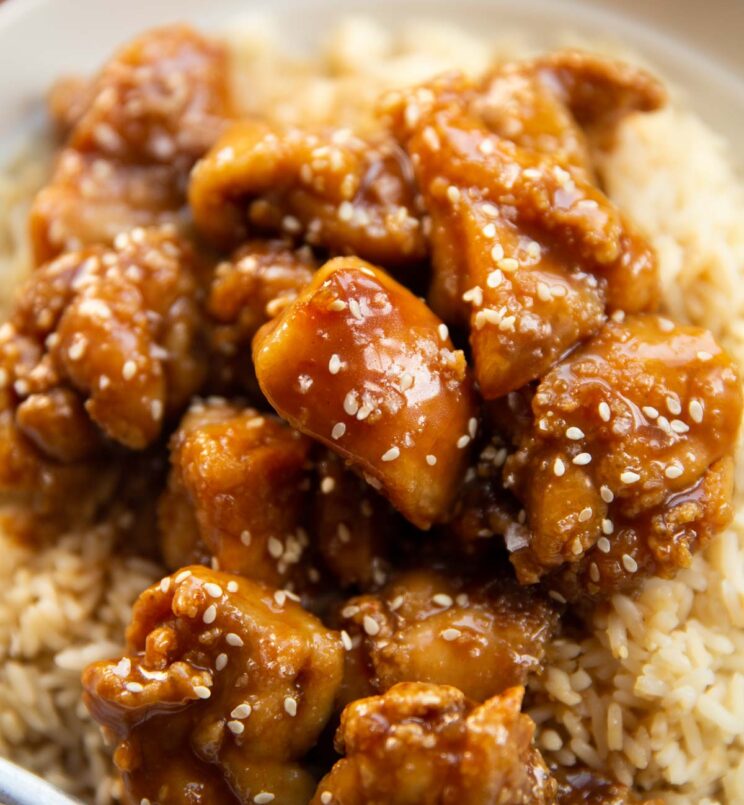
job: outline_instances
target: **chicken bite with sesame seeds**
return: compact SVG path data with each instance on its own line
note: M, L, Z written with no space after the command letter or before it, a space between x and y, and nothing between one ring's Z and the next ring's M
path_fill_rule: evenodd
M316 265L314 258L308 247L293 249L291 243L281 240L254 240L242 245L230 259L219 264L211 281L206 306L208 318L211 362L209 388L255 392L256 383L250 356L252 338L261 325L275 316L301 292L311 281Z
M142 449L158 438L165 418L179 411L204 379L204 362L199 345L201 318L197 302L198 289L194 274L194 259L188 246L168 229L138 230L119 236L111 249L95 247L65 255L35 270L20 291L8 323L0 330L0 362L6 382L6 405L15 411L15 423L40 450L62 461L78 460L96 452L105 438L133 449Z
M512 805L552 805L555 801L556 786L539 752L532 743L535 724L520 710L524 688L514 687L478 706L453 686L422 683L400 683L382 695L355 701L344 710L336 739L337 749L345 755L319 783L310 805L486 805L491 802Z
M303 805L311 798L315 783L301 761L329 719L342 673L342 645L337 635L287 597L280 600L271 588L246 579L195 565L168 576L142 593L134 606L124 657L91 664L83 674L84 700L90 712L116 746L114 760L122 778L126 803L139 803L146 800L163 805L187 802L230 803L275 802L290 805Z
M531 400L533 425L518 438L518 449L504 465L505 484L521 502L526 513L521 545L510 557L522 583L534 583L540 579L561 598L603 595L635 587L639 578L651 575L670 576L690 563L692 553L702 548L731 518L733 452L742 410L742 391L735 363L706 330L676 325L655 315L640 315L606 325L596 337L544 375Z
M167 490L160 501L159 514L162 552L167 565L172 568L213 557L220 569L274 585L301 585L307 569L305 553L308 546L307 521L311 441L276 417L218 398L194 402L170 440L171 468Z
M593 334L604 321L606 308L634 311L654 308L659 294L656 260L649 245L596 186L590 173L562 154L570 148L548 137L545 148L524 133L530 147L520 142L519 118L508 118L516 133L509 135L498 126L492 132L482 109L484 102L480 86L456 74L404 93L392 93L381 107L411 159L431 225L433 281L429 296L432 307L448 324L468 325L476 378L484 399L495 399L544 374L571 346ZM531 127L539 124L532 117L550 116L533 98L524 114ZM521 83L506 75L500 92L518 91ZM564 125L572 125L577 139L582 133L566 107ZM536 84L532 91L550 92L549 87ZM561 99L551 96L545 103L558 104ZM512 98L518 106L526 101Z
M30 215L31 238L37 264L48 260L62 252L94 244L111 244L118 233L137 227L179 223L186 219L186 180L191 167L221 133L230 114L227 57L222 46L181 24L149 31L123 47L103 68L87 88L78 85L61 127L69 133L50 182L37 196ZM53 95L53 108L59 107L59 100Z
M468 446L478 431L474 397L463 352L455 350L444 326L420 299L381 270L355 258L335 258L318 271L309 286L279 316L262 327L253 341L253 358L259 385L273 407L295 427L319 440L339 454L410 521L424 530L448 515L468 464Z
M211 241L223 247L235 246L254 233L278 233L291 237L302 237L307 244L324 248L335 254L352 254L393 268L419 263L428 253L417 209L416 192L408 159L393 139L366 140L344 129L307 131L296 128L278 130L258 121L244 121L231 128L196 166L190 178L189 199L197 228Z
M515 685L523 685L531 673L539 671L547 644L558 628L558 613L541 591L521 587L507 575L472 578L438 569L420 569L401 573L379 592L350 599L342 605L338 625L349 637L342 701L385 691L399 682L416 681L456 686L471 699L482 701Z

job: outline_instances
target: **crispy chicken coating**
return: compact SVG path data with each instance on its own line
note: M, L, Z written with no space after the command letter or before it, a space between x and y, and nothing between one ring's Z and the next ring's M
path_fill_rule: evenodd
M307 243L325 248L336 254L352 254L386 266L402 266L417 262L426 256L427 247L416 210L416 197L409 160L393 140L367 141L346 130L309 132L294 128L282 132L257 121L244 121L230 129L194 168L189 189L189 200L197 228L212 241L224 247L239 244L254 232L279 233L290 236L302 236Z
M349 635L353 649L347 652L346 694L349 698L383 692L399 682L414 681L451 685L460 689L468 698L483 701L516 685L524 685L530 673L540 670L547 643L556 630L559 619L552 605L536 591L521 588L510 578L491 577L486 581L477 581L430 568L401 573L379 593L355 597L344 603L339 624Z
M176 568L186 563L214 557L220 569L274 585L290 584L303 574L303 555L308 544L308 536L303 526L307 524L310 440L275 417L219 399L193 404L171 439L171 471L167 490L160 502L161 547L168 568Z
M84 698L91 713L116 743L115 762L123 777L126 805L138 805L144 799L164 805L197 801L219 803L275 802L290 805L304 805L311 797L315 782L299 761L314 743L331 714L342 671L342 647L337 635L295 603L270 588L243 578L194 566L167 577L144 592L135 604L124 657L90 665L83 674Z
M198 289L193 273L193 259L187 246L169 230L135 230L128 235L119 235L112 249L97 247L65 255L35 270L20 292L10 318L0 331L0 366L2 370L4 406L15 411L15 425L48 456L67 462L81 459L100 448L103 436L134 449L144 448L159 436L164 418L179 410L201 383L205 371L199 344L200 317L197 301Z
M516 96L498 99L505 109L516 104L523 116L494 123L495 134L477 108L484 103L475 85L460 76L448 76L422 88L392 95L382 108L391 118L394 131L409 153L431 223L431 241L434 278L429 298L434 310L448 323L468 324L476 377L484 399L497 398L540 376L577 342L596 332L604 320L605 307L633 312L654 307L658 296L657 268L652 250L592 181L586 170L573 165L581 133L568 108L560 108L560 96L551 95L551 82L532 81L528 99L520 98L521 86L512 69L491 82L493 93ZM575 132L556 143L550 136L544 149L528 132L541 125L542 117L556 118L556 107L563 110L553 127L573 126Z
M111 243L118 234L136 227L178 222L184 218L186 179L193 164L210 146L224 128L229 109L226 56L221 46L180 25L154 30L132 41L118 52L86 89L68 83L52 96L52 111L64 130L69 130L68 141L60 156L50 184L42 190L35 201L29 222L36 261L41 263L63 252L90 244ZM60 108L66 97L69 104L63 114Z
M510 556L521 581L530 584L547 575L546 583L566 598L609 593L632 587L640 576L669 575L690 563L690 556L731 520L732 456L742 408L742 391L734 362L706 331L647 315L608 324L596 337L549 372L539 384L532 400L533 425L518 438L519 449L505 462L505 483L523 503L527 518L522 531L523 546Z
M211 373L218 388L255 390L256 385L251 358L251 345L253 337L261 325L275 316L311 282L316 265L309 248L293 249L288 242L279 240L254 240L242 245L231 258L218 265L211 282L207 303L207 312L211 323L210 348L213 363Z
M486 805L508 803L512 805L547 805L555 802L555 785L538 751L532 744L534 725L528 716L520 713L523 688L512 688L480 705L471 702L458 690L450 686L421 683L400 683L383 695L355 701L344 710L336 739L338 749L346 754L319 783L311 805Z
M354 258L336 258L319 270L306 290L276 318L262 327L254 339L253 356L259 385L273 407L292 424L335 450L387 497L405 517L422 529L447 516L466 468L469 444L477 429L473 396L463 353L454 349L446 328L422 301L379 269Z

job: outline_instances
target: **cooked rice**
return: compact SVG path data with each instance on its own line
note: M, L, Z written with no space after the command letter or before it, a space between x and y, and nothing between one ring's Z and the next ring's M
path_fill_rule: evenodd
M591 622L591 636L579 641L564 638L553 643L544 675L532 685L532 714L539 724L538 743L546 754L565 764L578 761L611 771L618 779L664 796L673 805L744 803L744 497L739 496L740 509L732 526L673 581L650 580L637 598L617 595ZM97 728L86 718L80 703L79 671L86 663L118 651L133 598L160 573L150 562L118 556L105 527L67 536L44 550L25 549L0 538L0 754L7 755L77 795L104 805L118 794ZM744 198L720 140L690 113L675 109L632 119L623 126L615 149L601 161L608 193L646 230L660 256L667 306L673 317L709 326L744 365ZM266 23L235 26L230 35L236 69L236 89L246 111L264 113L282 121L366 123L364 109L381 89L413 83L455 66L479 73L493 60L526 52L525 43L509 38L490 46L449 26L418 23L394 36L369 20L344 21L332 35L327 50L311 61L285 55L279 34ZM0 180L0 270L6 279L0 305L28 262L24 222L30 195L42 180L47 162L36 154ZM744 449L737 466L744 469Z

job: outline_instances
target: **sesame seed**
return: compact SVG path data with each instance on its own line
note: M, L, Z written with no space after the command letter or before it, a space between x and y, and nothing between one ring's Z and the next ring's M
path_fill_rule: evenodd
M124 687L130 692L135 693L139 693L144 690L143 685L137 682L127 682Z
M675 479L680 477L683 473L683 468L677 464L671 464L665 468L664 473L667 478L671 479Z
M252 711L252 706L248 703L242 703L234 708L229 715L234 719L243 719L249 717Z
M497 262L497 266L504 271L509 272L516 271L519 267L519 263L517 259L509 257L504 257Z
M454 204L460 200L460 192L458 188L454 185L450 185L447 189L446 194L449 201Z
M539 243L535 241L530 241L526 249L528 255L533 259L538 259L541 255L541 249Z
M468 431L471 438L475 438L477 432L478 424L477 418L471 417L468 422Z
M596 583L600 581L600 574L599 569L596 563L592 562L589 568L589 574L592 581Z
M339 540L343 543L348 543L351 538L351 534L349 529L347 525L343 522L339 522L337 528L337 533Z
M583 551L583 546L581 540L577 537L573 542L571 546L571 550L574 555L580 555Z
M504 277L503 273L500 269L496 269L488 274L486 281L487 286L493 289L498 287L502 282Z
M196 685L193 689L198 698L202 699L206 699L210 698L211 694L211 690L207 687L203 685Z
M463 301L473 303L477 308L483 305L483 290L477 285L463 293L462 297Z
M553 296L552 292L548 285L543 282L539 282L537 286L537 297L542 301L546 302L552 300Z
M400 450L397 446L393 446L386 451L381 457L382 462L388 462L396 460L400 455Z
M351 638L346 630L341 630L340 635L343 647L347 651L351 651L353 646Z
M193 574L190 570L185 570L176 575L174 580L176 584L180 583Z
M433 151L438 151L440 148L440 141L436 130L429 126L428 126L423 130L422 136L425 141ZM411 108L409 104L406 110L406 113Z
M447 608L453 606L453 599L449 595L442 593L438 593L433 596L432 600L436 605L441 606Z
M602 521L601 526L602 532L607 535L613 534L614 529L614 525L612 520L604 518Z
M231 632L226 634L226 641L230 646L241 647L244 645L244 642L240 636L235 633Z
M263 791L254 796L253 801L256 805L266 805L271 802L275 799L275 795L272 793Z
M235 581L231 580L226 585L228 592L233 593L237 592L239 588L238 583Z
M657 317L658 324L660 329L664 332L671 332L675 326L673 322L665 318L661 317Z
M414 377L409 372L404 372L400 379L400 388L402 391L406 391L412 387L414 383Z
M328 805L332 802L333 794L329 791L323 791L320 796L320 798L322 805Z
M678 419L674 419L670 424L672 431L678 434L682 434L687 433L690 429L688 425L683 421Z
M374 636L378 634L380 630L380 626L375 619L368 615L363 616L363 627L365 632L370 636Z
M437 461L437 457L435 455L429 454L426 457L426 461L429 466L433 466L436 465Z
M675 397L668 396L665 401L666 406L670 413L676 416L680 414L682 410L682 407L679 400Z
M331 432L331 436L334 440L338 440L345 434L346 430L346 425L342 422L337 422L333 427Z
M328 367L329 371L332 375L336 375L341 370L342 364L339 355L334 353L331 357L329 361Z
M354 211L353 205L347 199L339 205L337 215L340 220L346 222L350 221L352 219Z
M210 604L205 610L202 617L203 622L208 625L214 622L216 618L217 612L216 606L214 604Z
M464 434L457 441L456 445L459 449L463 449L470 443L471 439L470 435Z
M297 713L297 702L294 698L290 697L286 697L284 700L284 709L287 714L291 717L295 717Z
M631 470L627 470L620 474L620 479L623 484L632 484L640 480L641 476L637 473Z
M548 593L549 597L558 602L564 604L568 602L565 597L557 591L551 589Z
M462 633L459 629L453 628L447 628L441 632L441 637L446 641L451 642L455 640L460 637Z
M610 488L606 485L602 485L600 488L600 495L602 500L606 503L611 503L614 499L614 494Z
M438 324L438 333L439 337L442 341L446 341L449 335L449 331L447 325L443 323Z
M247 530L243 530L240 535L240 540L243 545L248 546L251 544L252 534Z
M497 243L492 247L491 252L491 258L497 263L504 258L504 250L501 244Z
M284 552L284 545L276 536L270 536L267 542L267 549L269 553L273 558L277 559L281 557Z
M223 595L223 591L221 587L215 583L209 582L204 585L204 588L209 595L214 598L219 598Z
M666 434L671 435L672 429L669 421L664 415L660 415L657 420L657 424Z
M592 460L592 456L587 452L582 452L574 457L572 463L579 466L583 466L589 464Z
M329 306L329 310L331 310L335 312L339 312L344 310L348 307L346 303L343 299L336 298L331 302Z
M691 420L698 424L703 421L704 413L704 409L702 404L698 399L694 399L689 402L688 409Z
M565 434L568 439L573 440L578 440L583 439L585 435L583 431L580 428L572 426L567 428Z
M217 655L215 662L215 667L217 671L223 670L226 666L228 662L228 657L224 652Z
M322 479L320 486L321 492L324 494L329 494L335 489L336 483L334 477L327 476Z
M478 143L478 149L483 155L487 156L493 154L495 151L495 146L494 142L490 139L485 139L485 138Z
M482 233L484 237L491 239L496 236L496 227L494 223L491 222L487 224L482 228Z
M137 367L136 363L132 360L127 360L124 364L122 368L122 376L125 381L129 381L134 377L137 372Z
M553 465L553 470L554 474L558 477L562 477L565 473L565 465L561 458L556 458Z
M360 321L364 318L359 304L356 299L350 299L348 303L349 309L352 315L355 319Z
M601 419L605 422L609 422L611 415L611 411L610 407L607 402L603 401L598 404L598 413Z
M285 592L281 590L276 590L273 596L275 602L280 607L284 605L287 597Z
M697 351L697 358L702 362L706 362L712 359L713 355L706 351Z
M301 224L299 220L295 217L290 215L286 215L282 220L282 227L288 232L294 234L300 232L301 228Z
M592 507L584 507L580 512L578 516L579 522L585 522L589 520L592 516Z
M638 565L635 559L626 553L622 557L622 563L626 570L630 573L635 573L638 569Z
M642 410L645 415L651 419L657 419L659 416L659 411L655 407L651 406L643 406Z
M170 577L166 577L161 580L159 586L162 593L167 593L171 585L171 581Z
M610 552L611 548L611 544L607 537L600 537L597 541L597 547L601 552L606 554Z

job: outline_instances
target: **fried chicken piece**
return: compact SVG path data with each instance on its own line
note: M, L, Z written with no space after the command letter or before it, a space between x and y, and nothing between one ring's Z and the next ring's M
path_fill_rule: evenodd
M320 269L298 299L258 331L253 344L254 363L260 387L273 407L294 426L322 442L342 456L376 488L410 521L422 529L447 516L465 471L469 446L477 427L473 395L463 352L455 350L444 326L425 304L384 272L356 258L336 258Z
M306 243L327 249L336 254L352 254L390 267L414 264L426 257L427 249L416 207L416 193L407 157L393 140L367 141L344 129L312 132L299 129L277 130L257 121L244 121L230 129L196 166L191 176L189 199L196 225L205 236L222 247L235 246L255 232L301 236Z
M353 697L383 692L399 682L416 681L452 685L474 700L483 701L513 686L525 684L529 673L540 670L547 642L557 629L558 617L552 605L536 591L519 587L512 579L491 577L488 581L473 580L434 568L403 572L377 594L359 596L346 601L341 612L340 626L350 635L353 649L346 654L347 667L345 687Z
M6 405L16 410L15 423L43 451L61 461L74 461L93 453L102 443L95 423L108 438L134 449L144 448L158 437L164 417L178 411L203 380L204 366L198 341L201 324L191 250L169 230L138 230L118 237L113 249L91 248L63 256L37 269L21 290L9 321L0 332L0 358L6 389Z
M326 629L317 619L270 588L244 578L193 566L166 578L143 593L134 606L125 657L91 664L83 673L84 700L91 713L117 745L114 758L123 780L126 803L139 803L146 798L161 805L190 802L200 793L206 803L243 803L267 801L269 793L278 804L303 805L311 798L315 782L300 762L329 719L342 673L342 648L337 634Z
M480 89L460 75L449 76L407 93L395 93L382 105L396 134L410 156L431 223L431 242L434 277L429 297L432 308L449 324L468 325L476 378L485 399L495 399L544 374L571 346L593 334L604 321L605 308L632 311L654 308L658 297L657 267L653 251L596 186L585 169L575 167L577 143L581 133L566 107L553 123L556 130L570 124L576 130L541 150L520 144L520 138L537 146L527 132L542 126L542 117L555 118L559 97L537 95L526 101L519 96L521 84L508 74L501 77L501 93L515 92L509 103L523 108L526 131L516 129L522 118L508 119L517 134L493 133L478 111ZM530 89L532 93L551 91L535 79ZM554 111L549 113L539 105L543 102Z
M491 131L523 148L550 155L565 167L570 165L583 169L591 176L594 170L590 152L592 144L602 145L626 116L635 112L652 112L662 107L666 99L663 87L657 79L641 69L605 57L573 50L560 50L534 58L501 64L489 75L485 77L474 105Z
M315 464L318 483L313 505L313 535L323 562L341 587L357 586L365 589L385 582L390 568L389 555L391 545L403 529L401 519L386 500L355 474L346 469L340 458L330 451L324 451Z
M355 701L344 710L336 739L338 750L346 754L319 783L311 805L489 805L494 802L515 805L549 805L555 802L555 785L538 750L531 745L535 726L528 716L520 713L523 688L512 688L480 705L471 702L458 690L450 686L421 683L400 683L383 695Z
M510 556L522 583L534 583L540 579L570 600L582 594L603 595L633 587L639 578L651 575L672 576L677 569L688 565L692 554L731 520L732 456L742 411L742 392L735 364L707 331L675 324L650 314L608 324L596 337L559 364L541 380L532 400L533 426L521 438L518 451L508 458L504 470L505 483L523 503L527 519L521 531L525 546Z
M167 490L160 504L161 547L167 566L174 569L185 562L204 561L206 557L215 557L220 569L274 585L292 584L304 571L303 554L308 544L308 536L304 528L308 504L310 441L277 418L218 398L193 404L171 439L171 471Z
M148 32L122 48L103 68L87 89L67 81L51 98L51 113L69 136L49 185L38 194L29 219L36 262L42 263L60 254L89 244L111 244L118 233L138 227L177 223L184 219L186 182L191 167L219 136L230 113L226 55L222 47L185 26L177 25ZM68 103L64 110L60 107L66 98Z
M268 241L257 240L244 243L230 259L219 264L212 279L207 304L207 312L211 321L210 348L214 364L211 369L215 384L220 389L239 389L254 391L256 386L251 357L251 341L260 326L275 316L311 282L316 265L308 248L294 250L288 242L279 240Z

